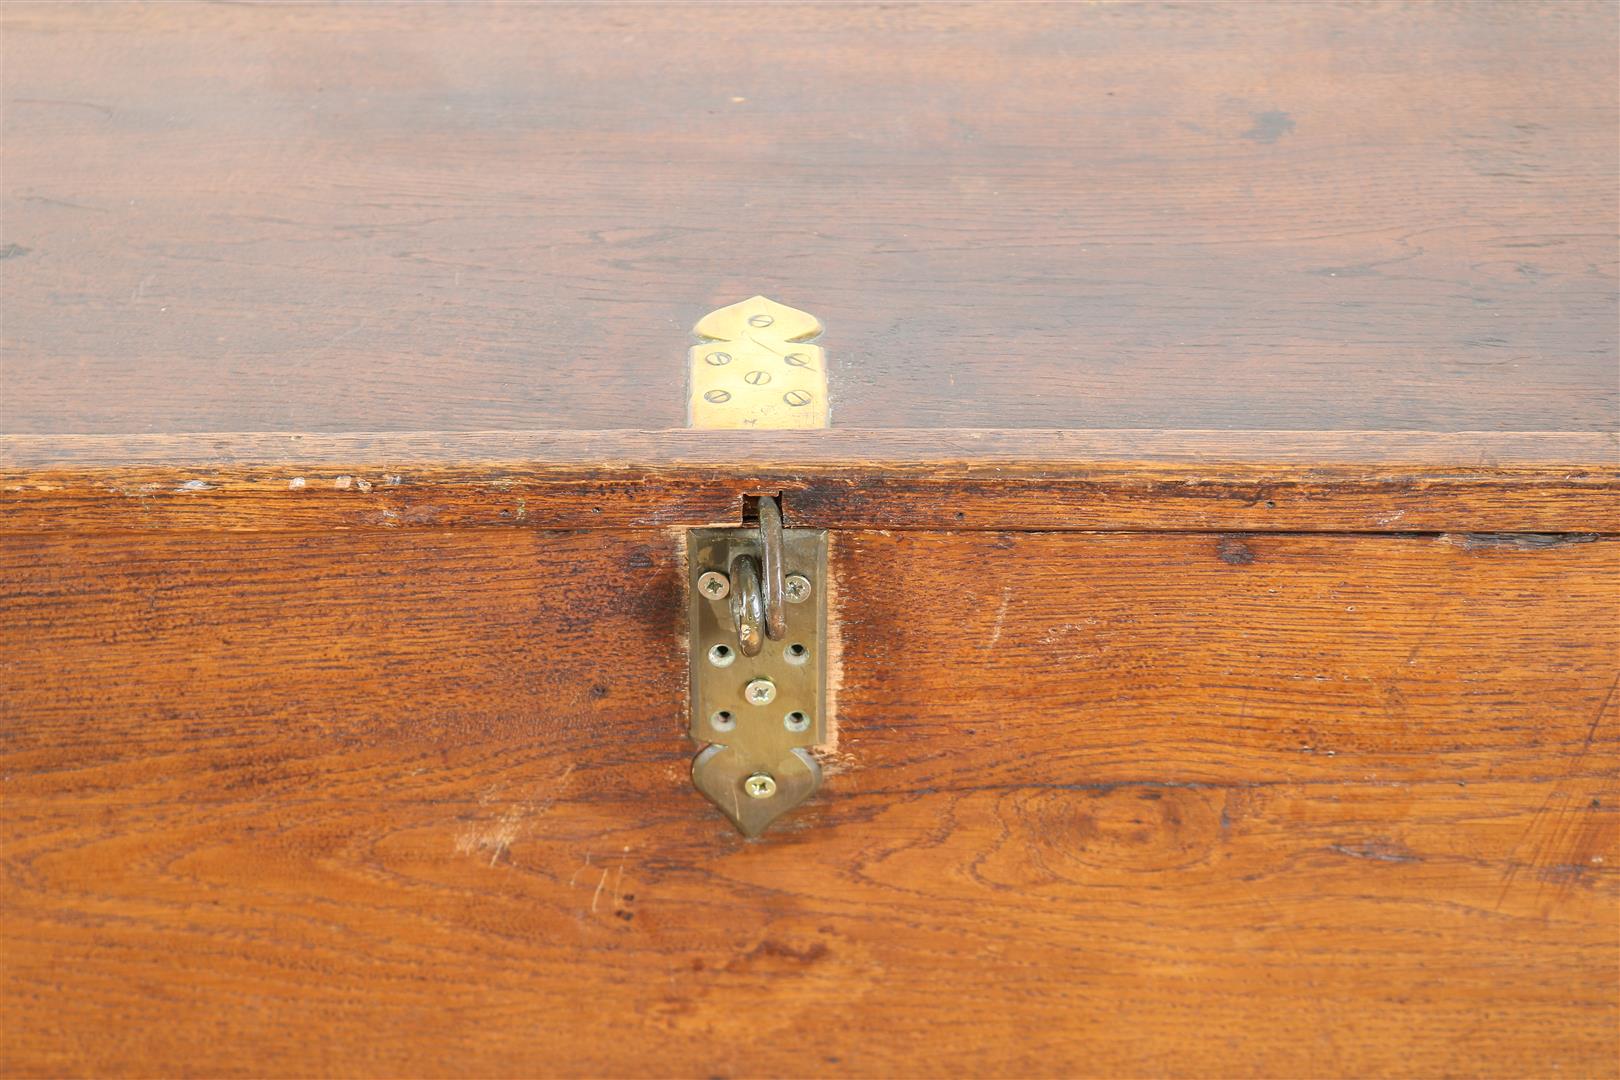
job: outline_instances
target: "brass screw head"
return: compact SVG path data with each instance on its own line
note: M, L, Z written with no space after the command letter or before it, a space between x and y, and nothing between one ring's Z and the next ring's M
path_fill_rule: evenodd
M725 598L730 593L730 585L729 578L724 574L717 571L707 571L700 575L698 582L698 589L701 594L710 599L717 600Z
M811 595L812 587L808 578L799 574L791 574L784 580L784 597L790 603L799 604L807 600Z
M754 705L767 705L775 698L776 692L775 685L767 678L757 678L750 681L744 689L744 695L747 701Z
M759 773L748 777L744 782L744 790L749 797L757 799L764 799L772 797L778 788L774 779L767 774Z

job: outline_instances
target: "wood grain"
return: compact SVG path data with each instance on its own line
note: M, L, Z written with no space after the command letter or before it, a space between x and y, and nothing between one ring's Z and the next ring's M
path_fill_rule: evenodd
M1620 347L1616 347L1620 22L1613 3L1423 4L188 6L5 5L0 17L0 1075L1620 1076ZM737 521L744 495L781 491L789 523L832 528L835 705L824 792L762 842L743 842L686 778L683 526ZM818 433L680 433L685 350L698 315L762 291L826 321L835 429Z
M682 424L684 351L698 316L762 291L826 322L836 426L1612 431L1620 414L1615 332L1620 23L1610 2L1462 3L509 6L17 5L0 10L5 168L0 194L5 302L0 429L33 433L667 428Z
M1550 1075L1616 1075L1620 889L1620 630L1614 618L1620 542L1411 536L836 532L832 558L843 671L827 789L781 831L744 843L686 783L680 546L675 532L413 531L9 535L0 540L0 784L4 784L0 1068L8 1075Z
M781 493L789 523L826 528L1462 532L1620 533L1620 443L1613 432L1441 433L842 430L818 432L537 432L323 435L253 434L170 436L0 436L0 531L53 531L431 527L612 528L736 523L746 494Z

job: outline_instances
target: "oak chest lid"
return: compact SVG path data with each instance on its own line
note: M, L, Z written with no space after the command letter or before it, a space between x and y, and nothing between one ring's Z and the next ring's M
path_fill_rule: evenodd
M491 516L530 523L730 520L740 482L806 489L783 510L801 522L1100 527L1593 528L1600 510L1579 495L1612 480L1616 451L1614 26L1601 7L1400 8L1373 17L1296 5L1176 9L771 7L772 39L792 43L790 64L729 8L647 8L628 21L591 8L493 8L474 20L437 8L364 17L354 10L9 7L5 15L4 406L8 459L58 500L81 479L143 521L174 512L193 525L247 484L282 516L334 513L387 525ZM772 374L773 426L819 429L806 434L684 430L747 427L686 353L705 316L761 294L827 332ZM388 493L435 477L458 493L484 483L519 494L498 505ZM1385 486L1375 501L1351 510L1345 481ZM557 501L591 475L603 497ZM237 500L238 526L268 520Z

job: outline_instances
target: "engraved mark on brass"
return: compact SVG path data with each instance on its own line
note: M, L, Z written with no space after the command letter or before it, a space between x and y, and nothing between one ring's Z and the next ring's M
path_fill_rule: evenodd
M818 789L822 772L810 748L826 740L824 646L826 635L825 591L815 584L826 581L827 532L821 530L781 528L775 500L760 499L762 528L707 528L688 531L690 660L690 736L703 747L692 763L693 784L747 836L756 836ZM783 571L785 603L771 604L760 577L766 562ZM728 572L729 595L719 598L701 586ZM782 619L771 634L771 607Z
M822 325L812 316L759 295L710 313L697 323L694 333L704 342L690 349L688 408L689 425L698 428L744 429L821 428L828 425L828 392L824 350L807 342L822 333Z

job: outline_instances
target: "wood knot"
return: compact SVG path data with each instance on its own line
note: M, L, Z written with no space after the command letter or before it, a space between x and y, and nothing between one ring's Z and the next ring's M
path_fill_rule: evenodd
M1025 877L1038 867L1035 879L1093 881L1106 871L1149 872L1182 868L1203 861L1219 841L1225 794L1219 790L1161 785L1125 784L1080 790L1046 790L1021 794L1015 813L1029 822L1028 835L1035 838L1027 857L1032 864L1016 876Z

